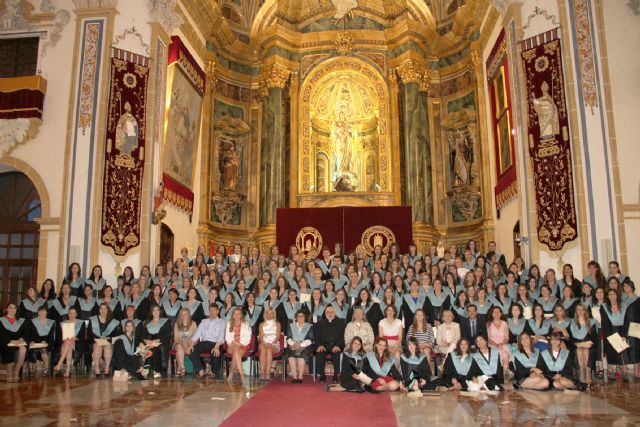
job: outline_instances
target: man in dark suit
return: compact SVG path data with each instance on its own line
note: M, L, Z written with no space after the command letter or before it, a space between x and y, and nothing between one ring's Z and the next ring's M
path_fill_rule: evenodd
M467 308L468 317L460 320L460 324L461 336L469 340L472 346L475 347L475 341L476 337L481 335L486 338L486 325L477 318L477 308L474 304L470 304Z
M346 325L344 320L336 317L335 307L329 305L325 310L325 318L319 320L315 327L316 349L316 371L320 377L320 382L324 383L326 381L325 372L325 365L327 356L330 356L334 369L333 383L337 382L340 371L340 356L345 347L344 334Z

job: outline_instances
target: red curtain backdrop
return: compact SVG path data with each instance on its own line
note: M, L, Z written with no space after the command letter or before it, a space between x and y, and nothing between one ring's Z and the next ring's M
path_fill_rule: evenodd
M373 226L383 226L389 228L394 234L402 252L407 252L412 238L411 206L399 206L397 207L349 207L327 208L294 208L278 209L276 223L276 239L279 250L284 253L288 253L290 246L295 244L297 234L304 227L314 227L322 235L323 245L328 246L333 253L335 243L340 242L344 243L346 252L354 250L361 241L363 232Z

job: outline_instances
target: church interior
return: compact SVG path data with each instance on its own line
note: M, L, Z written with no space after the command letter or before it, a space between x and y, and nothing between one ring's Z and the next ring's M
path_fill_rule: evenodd
M640 172L636 125L640 88L640 14L640 0L316 0L4 0L0 2L0 205L0 412L3 425L151 425L157 421L193 425L382 425L557 425L634 425L640 423L640 410L634 404L640 378L640 305L633 280L640 275L632 256L640 251Z

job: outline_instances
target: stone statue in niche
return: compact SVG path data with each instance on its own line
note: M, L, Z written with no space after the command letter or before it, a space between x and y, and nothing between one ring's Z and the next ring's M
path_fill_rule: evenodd
M336 191L355 191L357 188L357 176L354 172L354 157L355 131L348 121L345 111L342 109L338 111L337 117L331 129L331 137L333 172L332 176L334 187Z
M216 121L214 127L214 139L217 150L217 159L219 175L218 188L213 191L211 202L213 220L224 224L239 225L241 220L241 209L246 196L241 193L242 185L242 153L250 128L242 119L225 114Z
M449 153L450 161L450 170L453 187L471 185L473 178L471 171L474 160L473 137L469 131L458 130L448 132L447 139L450 151Z

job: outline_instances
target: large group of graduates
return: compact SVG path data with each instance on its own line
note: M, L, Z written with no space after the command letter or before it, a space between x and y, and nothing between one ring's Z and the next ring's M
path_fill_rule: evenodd
M414 244L405 255L393 243L385 253L379 245L370 256L361 246L347 254L342 246L315 248L303 255L294 245L284 254L275 246L266 255L253 248L245 254L239 244L232 248L222 245L211 254L202 245L192 258L185 248L177 260L157 265L153 271L145 265L138 276L127 266L114 284L106 281L99 265L84 275L78 263L71 264L59 287L49 278L38 288L25 288L20 301L9 302L0 321L0 358L5 367L5 381L15 382L36 374L69 376L72 372L119 379L192 375L245 381L248 360L256 369L261 383L273 380L278 360L294 385L303 382L306 372L325 384L328 391L360 392L449 390L494 391L510 388L542 390L557 389L589 390L597 379L624 381L640 378L640 306L633 281L621 272L617 261L611 261L604 272L596 261L591 261L582 280L575 277L569 263L559 271L526 264L518 256L509 265L491 241L483 254L472 240L464 248L452 245L443 253L433 246L427 254L419 254Z

